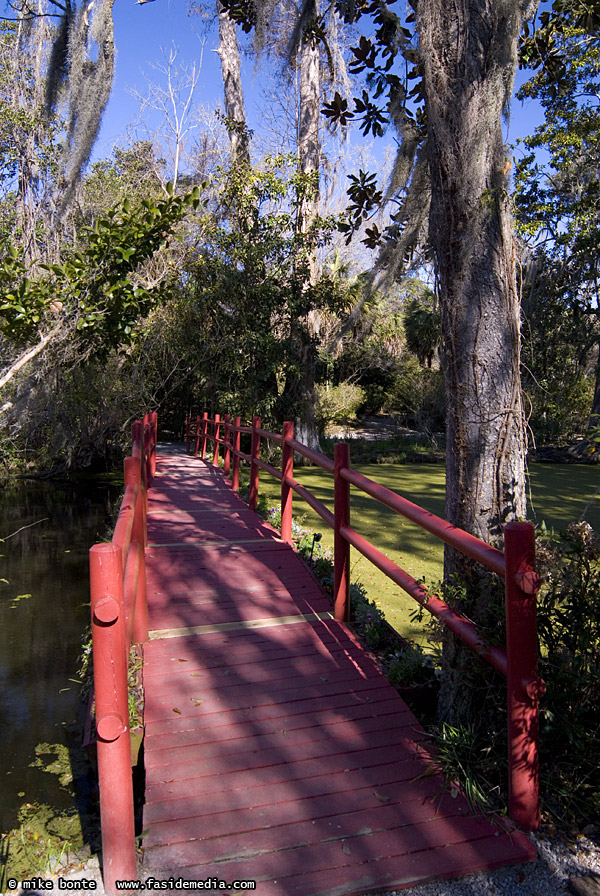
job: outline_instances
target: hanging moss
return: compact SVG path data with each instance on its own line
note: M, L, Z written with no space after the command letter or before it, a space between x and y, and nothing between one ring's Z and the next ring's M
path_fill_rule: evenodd
M65 146L65 186L58 212L59 218L63 217L70 204L83 169L89 159L100 128L102 117L111 92L114 73L114 29L112 13L113 0L95 0L92 4L80 9L73 22L69 40L69 55L67 138Z

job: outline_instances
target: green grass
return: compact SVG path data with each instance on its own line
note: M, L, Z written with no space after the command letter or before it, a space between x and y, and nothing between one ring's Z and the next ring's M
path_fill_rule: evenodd
M439 581L442 575L443 545L430 535L352 487L351 494L351 526L415 578L423 578L429 583ZM535 464L530 469L530 504L529 517L534 523L561 530L582 516L596 529L600 531L600 497L595 493L600 487L600 469L591 466ZM444 516L445 473L442 465L418 464L383 464L355 465L358 471L438 515ZM380 606L389 622L405 637L423 642L424 638L423 626L410 621L410 613L418 607L415 602L356 551L351 549L351 578L365 587L368 596ZM333 489L332 476L318 469L297 467L294 474L296 479L333 510ZM332 548L333 540L331 529L295 494L294 499L294 517L306 527L323 533L323 544ZM269 504L278 504L280 500L279 483L262 472L259 493L266 496Z

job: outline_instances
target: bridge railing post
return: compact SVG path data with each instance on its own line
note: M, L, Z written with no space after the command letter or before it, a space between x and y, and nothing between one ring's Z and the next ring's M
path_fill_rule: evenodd
M221 424L220 414L215 414L214 421L214 427L213 432L214 438L214 442L213 465L218 466L219 462L220 444L219 444Z
M147 488L150 484L151 480L151 465L150 461L152 449L151 415L148 411L143 418L143 448L142 455L143 477Z
M191 431L191 416L187 414L186 419L186 453L188 454L190 453Z
M259 458L260 454L260 436L258 432L261 425L261 418L254 415L252 423L252 432L250 477L249 508L255 511L257 506L258 497L259 475L259 468L256 462Z
M288 441L294 438L294 426L293 422L287 421L283 423L282 461L281 506L281 535L284 542L291 544L292 540L293 492L292 488L285 480L293 478L293 450Z
M195 436L194 457L197 457L199 452L200 447L201 429L201 420L200 415L196 415L196 429Z
M140 469L141 481L145 489L147 484L146 479L145 446L144 423L140 420L136 420L132 425L131 429L132 441L132 457L135 458Z
M133 643L142 643L148 640L148 616L144 550L147 544L147 510L140 469L135 458L125 458L124 465L126 486L138 487L137 497L134 504L130 539L124 563L125 599L126 610L133 615L132 625L127 628L131 631Z
M231 418L229 413L226 413L224 419L224 469L223 467L224 475L228 477L230 473L231 457L230 434L230 422Z
M537 674L538 651L536 598L540 585L540 578L535 571L535 537L533 524L525 522L508 522L504 532L506 627L509 784L509 814L518 825L531 831L539 828L539 699L543 692L543 685Z
M341 475L341 471L350 466L349 445L345 443L336 443L334 449L334 616L336 620L348 622L350 615L349 589L350 583L350 547L348 543L342 536L340 531L343 526L349 526L350 518L350 485Z
M206 459L207 433L208 435L208 412L204 412L202 420L202 437L201 458Z
M233 456L232 483L232 487L235 492L239 492L239 477L240 459L239 455L241 442L241 435L240 431L241 419L238 415L234 420Z
M137 879L135 843L134 810L128 711L126 632L123 599L123 574L121 549L117 544L95 544L90 550L90 583L95 701L96 705L97 753L99 783L104 885L107 893L116 893L115 880Z
M150 485L155 477L156 469L156 455L158 434L157 425L157 411L150 412L150 445L149 472L148 485Z

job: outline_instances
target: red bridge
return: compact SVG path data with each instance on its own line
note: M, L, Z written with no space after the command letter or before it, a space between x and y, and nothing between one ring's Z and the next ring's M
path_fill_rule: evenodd
M348 546L352 543L508 677L510 815L523 828L537 827L537 698L542 685L536 675L535 602L532 532L527 524L508 524L504 555L356 473L348 466L347 445L337 449L335 464L294 441L289 424L282 435L264 432L256 418L252 428L203 417L188 437L189 450L155 454L157 420L151 416L134 428L133 459L126 461L127 488L113 543L91 549L92 609L104 876L107 892L116 892L115 880L128 879L190 880L255 881L259 896L377 893L531 860L536 853L528 838L512 824L473 816L463 796L452 798L419 723L348 629ZM473 626L407 576L350 528L348 486L351 482L506 577L508 650L486 647ZM291 492L299 492L336 530L335 607L291 545ZM141 851L136 856L126 686L126 643L143 642L145 800ZM282 480L282 534L272 529L237 495L240 459L251 463L250 504L255 506L260 468ZM293 479L293 451L307 455L336 475L336 506L332 514ZM281 471L260 460L260 443L265 437L279 441L284 452ZM240 452L241 433L251 436L251 454ZM231 483L216 464L221 450Z

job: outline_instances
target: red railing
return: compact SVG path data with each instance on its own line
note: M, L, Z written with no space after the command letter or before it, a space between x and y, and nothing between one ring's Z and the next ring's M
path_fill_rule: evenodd
M154 412L132 426L132 455L124 460L125 491L112 541L94 545L90 550L90 579L96 739L100 802L104 888L107 893L116 893L115 880L137 879L127 676L131 644L146 642L148 636L145 565L147 490L155 473L157 420Z
M232 477L232 488L239 490L239 466L241 459L250 464L249 506L256 510L260 469L281 481L281 539L291 544L292 503L293 491L303 498L334 531L334 616L341 621L349 620L350 546L355 548L507 679L509 792L509 812L513 820L524 829L534 830L539 827L538 705L545 688L537 673L536 595L541 583L535 569L534 527L527 522L508 522L504 530L504 552L489 545L350 468L348 443L336 443L334 461L294 440L292 423L284 423L282 434L264 431L259 417L254 417L252 427L242 427L238 416L232 423L230 415L210 417L205 413L187 421L187 450L206 459L208 440L213 444L212 464L218 465L221 449L224 454L224 472ZM351 484L505 580L506 646L502 648L485 643L476 625L429 591L350 526L350 488ZM293 453L299 454L334 476L334 513L293 478ZM273 441L282 447L282 464L280 470L260 458L261 438ZM251 436L250 455L240 452L240 436L243 432Z

